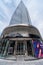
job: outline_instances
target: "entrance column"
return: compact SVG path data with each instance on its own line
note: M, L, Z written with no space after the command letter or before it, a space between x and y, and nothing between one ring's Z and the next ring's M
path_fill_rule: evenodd
M15 41L15 43L14 54L16 57L16 53L17 45L17 41Z
M29 55L27 53L27 41L24 41L25 49L25 56Z

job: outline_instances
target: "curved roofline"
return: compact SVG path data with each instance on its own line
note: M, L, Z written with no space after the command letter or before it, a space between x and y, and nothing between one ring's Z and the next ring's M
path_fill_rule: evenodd
M14 24L16 25L11 25L7 27L2 31L4 31L9 28L12 27L19 27L17 26L21 27L25 27L23 26L35 28L37 30L38 30L35 26L27 24Z
M30 32L34 31L33 34L35 32L35 34L39 35L41 39L41 36L38 29L34 26L32 25L22 24L16 25L18 24L15 25L6 27L3 31L1 35L1 37L4 33L5 35L5 31L7 33L6 31L14 27L15 28L19 28L17 29L21 28L25 29L23 28L28 28L24 30L28 31L26 30L30 28L31 29ZM36 34L35 29L37 32ZM33 29L34 29L34 30L33 31Z
M37 29L35 26L27 24L15 24L13 25L8 26L3 30L7 30L5 29L12 27L24 26L28 27L32 27L36 29Z
M18 26L32 26L28 24L13 24L15 25L10 25L7 27Z

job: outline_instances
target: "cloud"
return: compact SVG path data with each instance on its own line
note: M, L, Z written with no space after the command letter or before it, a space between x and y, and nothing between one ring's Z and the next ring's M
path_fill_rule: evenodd
M0 21L0 34L2 32L3 28L3 23L4 22Z
M41 35L43 39L43 21L40 22L39 20L40 23L37 25L37 27L41 34Z
M12 3L12 0L3 0L5 4L6 3L10 3L8 4Z
M2 7L2 9L6 15L8 17L10 16L6 13L9 13L9 11L5 5L4 6L3 2L1 2L0 7L1 9Z

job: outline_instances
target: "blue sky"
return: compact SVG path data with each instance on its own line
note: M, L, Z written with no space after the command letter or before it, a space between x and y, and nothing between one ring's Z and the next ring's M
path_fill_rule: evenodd
M24 3L28 10L31 20L32 24L39 29L40 32L43 38L43 0L23 0ZM20 2L22 0L0 0L0 34L1 34L4 28L9 25L9 23L11 19L13 13Z

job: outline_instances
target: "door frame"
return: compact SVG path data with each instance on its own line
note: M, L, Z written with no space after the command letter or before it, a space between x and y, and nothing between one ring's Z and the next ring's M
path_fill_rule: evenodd
M26 51L25 46L25 44L23 40L22 41L21 40L17 41L15 43L15 52L16 50L15 55L20 55L18 54L17 53L17 44L20 44L21 42L22 45L22 42L24 46L23 49L24 54L19 54L21 55L25 55L25 49ZM20 43L19 43L19 42L20 42Z

